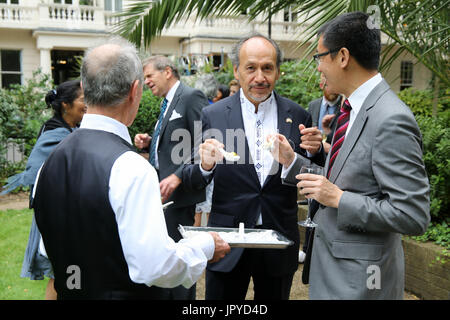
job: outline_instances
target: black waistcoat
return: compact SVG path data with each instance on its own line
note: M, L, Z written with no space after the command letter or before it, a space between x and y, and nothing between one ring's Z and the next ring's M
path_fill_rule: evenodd
M42 234L46 250L53 267L55 276L55 287L59 299L159 299L163 298L165 290L131 282L119 237L117 222L109 201L109 180L112 166L118 157L127 151L133 150L132 146L115 134L97 130L77 129L58 145L45 163L40 175L33 204L38 227Z

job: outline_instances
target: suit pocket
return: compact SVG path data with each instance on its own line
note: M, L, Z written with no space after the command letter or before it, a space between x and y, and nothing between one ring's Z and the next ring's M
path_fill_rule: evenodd
M208 223L208 226L213 227L234 227L235 216L231 215L223 214L215 212L211 212Z
M369 243L360 242L340 241L334 240L332 243L332 255L336 258L348 259L359 260L364 260L375 261L380 259L382 255L383 248L383 244Z

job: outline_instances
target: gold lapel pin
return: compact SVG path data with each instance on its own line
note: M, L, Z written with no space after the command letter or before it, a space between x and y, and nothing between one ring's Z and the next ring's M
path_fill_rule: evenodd
M290 118L286 118L286 123L292 123L292 119Z

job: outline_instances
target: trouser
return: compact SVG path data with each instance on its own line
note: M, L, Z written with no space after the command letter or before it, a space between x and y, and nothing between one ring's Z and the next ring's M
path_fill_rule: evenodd
M231 272L224 272L212 271L207 269L206 274L206 287L205 300L244 300L247 294L250 277L253 281L254 293L254 300L288 300L289 298L294 273L281 276L274 276L265 272L262 268L264 249L245 249L239 261L235 267Z

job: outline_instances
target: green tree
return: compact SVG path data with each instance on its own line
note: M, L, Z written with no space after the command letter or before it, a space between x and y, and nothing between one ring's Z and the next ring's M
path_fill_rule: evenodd
M373 19L368 22L376 25L389 37L389 41L384 51L381 69L388 67L400 54L407 51L436 75L435 87L439 87L439 81L448 86L450 85L448 60L449 30L448 18L449 14L450 0L397 0L393 1L389 0L213 0L166 0L162 1L139 1L128 7L120 16L123 18L115 31L139 46L143 44L146 48L155 36L160 35L164 29L185 18L192 15L200 20L213 16L238 16L246 10L250 21L261 15L267 18L289 6L298 12L300 25L306 28L305 39L300 45L308 46L307 55L315 49L316 33L319 27L324 23L345 12L358 11L368 12Z

